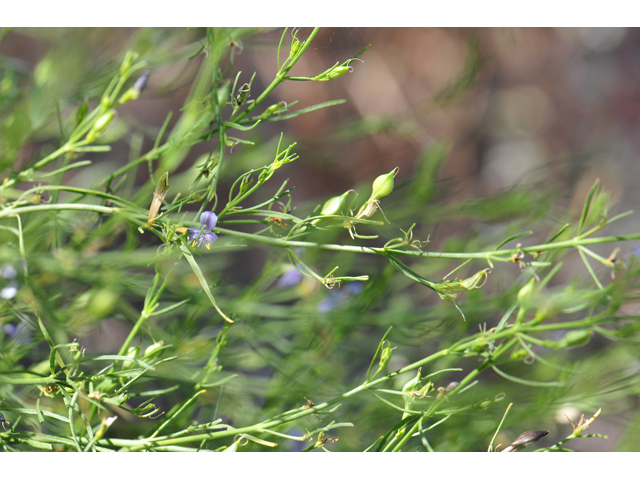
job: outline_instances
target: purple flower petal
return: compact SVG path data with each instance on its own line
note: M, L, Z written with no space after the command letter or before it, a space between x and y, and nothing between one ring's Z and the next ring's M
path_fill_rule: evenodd
M204 245L208 250L212 244L218 239L217 235L211 232L208 233L203 235L202 235L198 243L199 247L200 246Z
M12 279L16 277L17 273L17 271L14 266L8 263L7 263L0 267L0 275L6 279Z
M188 233L188 238L190 242L191 242L195 240L200 236L201 230L197 228L189 228Z
M189 242L194 246L200 247L204 245L208 249L219 238L216 234L210 231L215 227L218 218L216 214L210 211L206 211L202 213L200 218L201 228L189 228L188 235Z
M207 232L205 229L189 228L188 235L189 242L192 242L192 245L200 247L204 245L206 248L210 248L211 245L218 239L217 235L211 232Z
M218 217L214 212L206 211L202 213L200 219L201 227L209 233L215 226L217 222Z
M278 287L283 288L290 288L299 284L302 280L303 276L295 267L291 266L280 278L277 283Z

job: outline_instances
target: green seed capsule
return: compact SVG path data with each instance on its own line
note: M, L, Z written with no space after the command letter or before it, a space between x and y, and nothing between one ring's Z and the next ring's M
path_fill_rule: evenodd
M532 297L534 293L534 287L535 279L531 278L519 291L517 295L518 302L522 305L528 304Z
M481 288L486 282L488 275L491 271L490 267L478 272L472 276L460 282L460 286L465 290L469 291L474 289Z
M154 359L161 350L164 344L164 343L161 339L160 341L153 344L146 348L144 354L143 359L146 360Z
M343 194L339 196L333 197L325 202L323 206L321 211L321 215L336 215L340 214L345 204L350 191L348 191Z
M129 348L126 353L125 356L133 359L137 359L139 357L140 349L140 345L139 345L135 347L129 347ZM131 361L124 361L122 365L126 370L126 368L130 368L135 364Z
M287 108L287 103L283 101L282 101L268 107L265 111L263 115L266 116L271 116L275 114L276 112Z
M346 73L351 71L353 67L345 66L339 66L327 73L326 77L318 79L323 80L328 81L336 79L340 77Z
M586 329L582 330L574 330L567 333L562 339L555 341L544 341L541 345L545 348L553 350L559 350L570 347L576 347L585 345L590 339L593 331Z
M469 291L480 288L485 284L491 269L487 268L478 272L472 276L464 280L448 281L436 284L438 291L441 295L456 292Z
M529 357L529 353L527 351L523 350L520 350L516 351L510 355L509 360L513 361L517 361L522 360L528 357Z
M372 187L372 194L369 200L377 200L388 195L393 191L394 185L394 178L398 170L397 168L387 174L381 175L374 180Z
M588 343L592 335L592 330L587 329L585 330L575 330L568 333L563 339L566 343L568 347L575 347L582 346Z

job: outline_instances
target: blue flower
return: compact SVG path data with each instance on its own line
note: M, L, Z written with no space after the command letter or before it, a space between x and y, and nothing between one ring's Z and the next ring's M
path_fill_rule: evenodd
M200 220L201 228L189 228L188 237L193 246L201 247L203 244L209 250L211 245L218 239L217 235L210 231L215 227L218 217L214 212L206 211L201 214Z
M284 274L279 279L277 284L279 288L283 288L284 289L293 287L299 284L303 280L303 276L306 275L311 276L308 271L300 262L293 260L295 265L289 265ZM300 247L292 249L296 255L301 256L305 249Z
M10 281L1 288L0 293L0 298L6 300L10 300L17 294L19 287L18 283L14 280L17 275L17 270L12 264L6 263L0 267L0 276Z
M290 266L288 270L279 278L277 286L284 289L293 287L299 284L303 280L303 275L294 266Z
M334 289L318 304L317 309L318 312L323 313L340 308L350 301L353 298L359 295L363 290L363 285L358 282L348 282L342 290L338 290Z
M12 265L8 263L6 263L0 267L0 274L3 278L8 279L13 279L17 276L17 272L16 268Z

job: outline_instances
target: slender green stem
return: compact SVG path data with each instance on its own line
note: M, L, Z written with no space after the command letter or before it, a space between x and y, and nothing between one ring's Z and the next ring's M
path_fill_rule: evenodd
M485 259L500 260L500 257L508 257L518 251L516 248L493 251L462 253L438 252L428 252L413 250L404 250L386 249L378 247L356 246L333 244L320 244L312 242L288 240L219 228L213 229L218 234L241 238L265 244L290 248L300 247L347 252L377 254L382 255L391 254L401 256L448 259ZM521 247L519 251L526 253L572 248L576 248L581 245L597 244L640 239L640 233L627 235L578 239L528 247Z
M258 98L243 111L235 117L231 119L232 122L237 123L244 118L264 100L278 85L284 81L287 74L302 55L318 32L320 27L316 27L309 36L303 43L301 47L289 64L285 63L269 86L260 94Z
M57 211L65 211L69 210L78 211L86 211L110 214L115 214L123 210L122 208L114 207L108 207L99 205L83 204L44 204L40 205L35 205L12 208L7 208L0 211L0 218L13 216L25 213L34 212Z
M144 311L143 311L134 325L120 349L117 355L126 355L127 352L131 344L135 338L141 328L149 317L149 315Z
M403 437L394 448L392 452L398 452L411 438L415 432L419 429L421 422L419 422L427 417L426 413L421 416L421 417L417 418L415 422L411 428Z

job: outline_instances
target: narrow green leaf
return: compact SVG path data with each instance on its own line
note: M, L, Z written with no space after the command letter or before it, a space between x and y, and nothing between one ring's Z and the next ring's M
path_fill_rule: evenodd
M594 183L587 197L583 210L578 229L578 235L580 235L588 214L590 206L592 199L599 187L600 181L598 177Z
M40 403L41 397L38 397L36 404L36 410L38 419L41 424L42 424L46 421L45 420L40 407Z
M530 230L528 231L522 232L511 236L506 239L499 244L495 249L495 251L499 250L500 248L511 241L525 236L530 235L534 232Z
M546 388L555 387L560 387L564 386L564 382L541 382L529 380L525 380L520 378L509 375L503 372L496 367L492 365L492 369L501 376L506 379L515 383L521 384L533 387L548 387Z
M232 374L222 379L212 383L206 384L204 384L200 385L204 388L210 388L218 386L223 384L229 381L238 376L237 374Z
M41 332L42 332L45 339L49 345L52 349L55 349L55 344L50 336L41 319L37 313L36 314L36 315Z
M498 324L496 328L496 333L500 332L506 325L506 323L518 305L516 301L503 316Z
M383 348L383 344L387 337L390 333L393 327L391 325L383 336L373 357L367 372L366 379L367 383L371 378L370 377L370 373L372 369L375 362ZM375 372L377 373L373 375L375 376L380 372Z
M41 442L38 441L33 439L28 438L24 441L28 444L36 448L47 450L53 450L52 445L47 443Z
M169 112L158 134L154 143L154 147L153 150L157 149L165 133L172 118L173 114L172 112Z
M567 223L562 227L561 227L559 231L548 240L545 243L547 244L552 242L560 236L570 225L571 224Z
M236 123L230 121L224 122L224 127L227 128L233 128L242 131L248 131L254 128L259 124L260 124L262 120L258 119L254 124L250 125L244 125Z
M380 396L375 393L373 394L380 400L394 409L404 413L413 414L421 414L425 412L423 412L406 409L396 405Z
M149 316L156 316L168 313L174 310L187 303L191 300L191 298L187 298L187 299L160 310L155 311Z
M346 102L346 100L340 99L325 102L315 105L298 110L294 112L282 115L275 115L266 119L261 119L264 123L291 119L304 114L312 112L316 110L342 104Z
M93 357L93 360L97 361L104 360L125 361L134 363L146 369L150 370L154 370L154 367L138 359L131 357L123 355L102 355L97 357Z
M188 248L184 244L180 244L180 248L185 258L186 258L197 277L206 294L214 307L218 313L222 316L224 320L230 323L234 323L234 321L227 317L221 310L218 306L216 301L211 292L207 282L203 275L201 270Z
M55 413L50 412L46 410L41 410L22 408L5 408L4 411L13 411L30 415L36 415L39 419L40 415L46 417L50 417L63 422L67 423L69 422L68 418Z
M207 391L205 390L200 390L194 394L191 398L187 399L184 403L171 414L166 419L155 431L150 438L154 438L167 426L195 401L201 395Z
M507 408L505 412L499 425L498 426L496 431L490 443L488 451L491 451L493 448L493 443L498 434L507 415L513 404L514 403L510 403Z
M76 152L106 152L111 151L111 146L107 145L96 145L94 146L85 146L75 147L74 150Z
M578 247L579 253L587 269L594 281L598 287L598 288L602 290L604 288L600 281L599 281L588 260L586 257L584 252L585 248L580 245Z
M461 368L445 368L431 373L427 375L422 376L422 380L427 379L443 373L454 372L459 372L464 370Z

